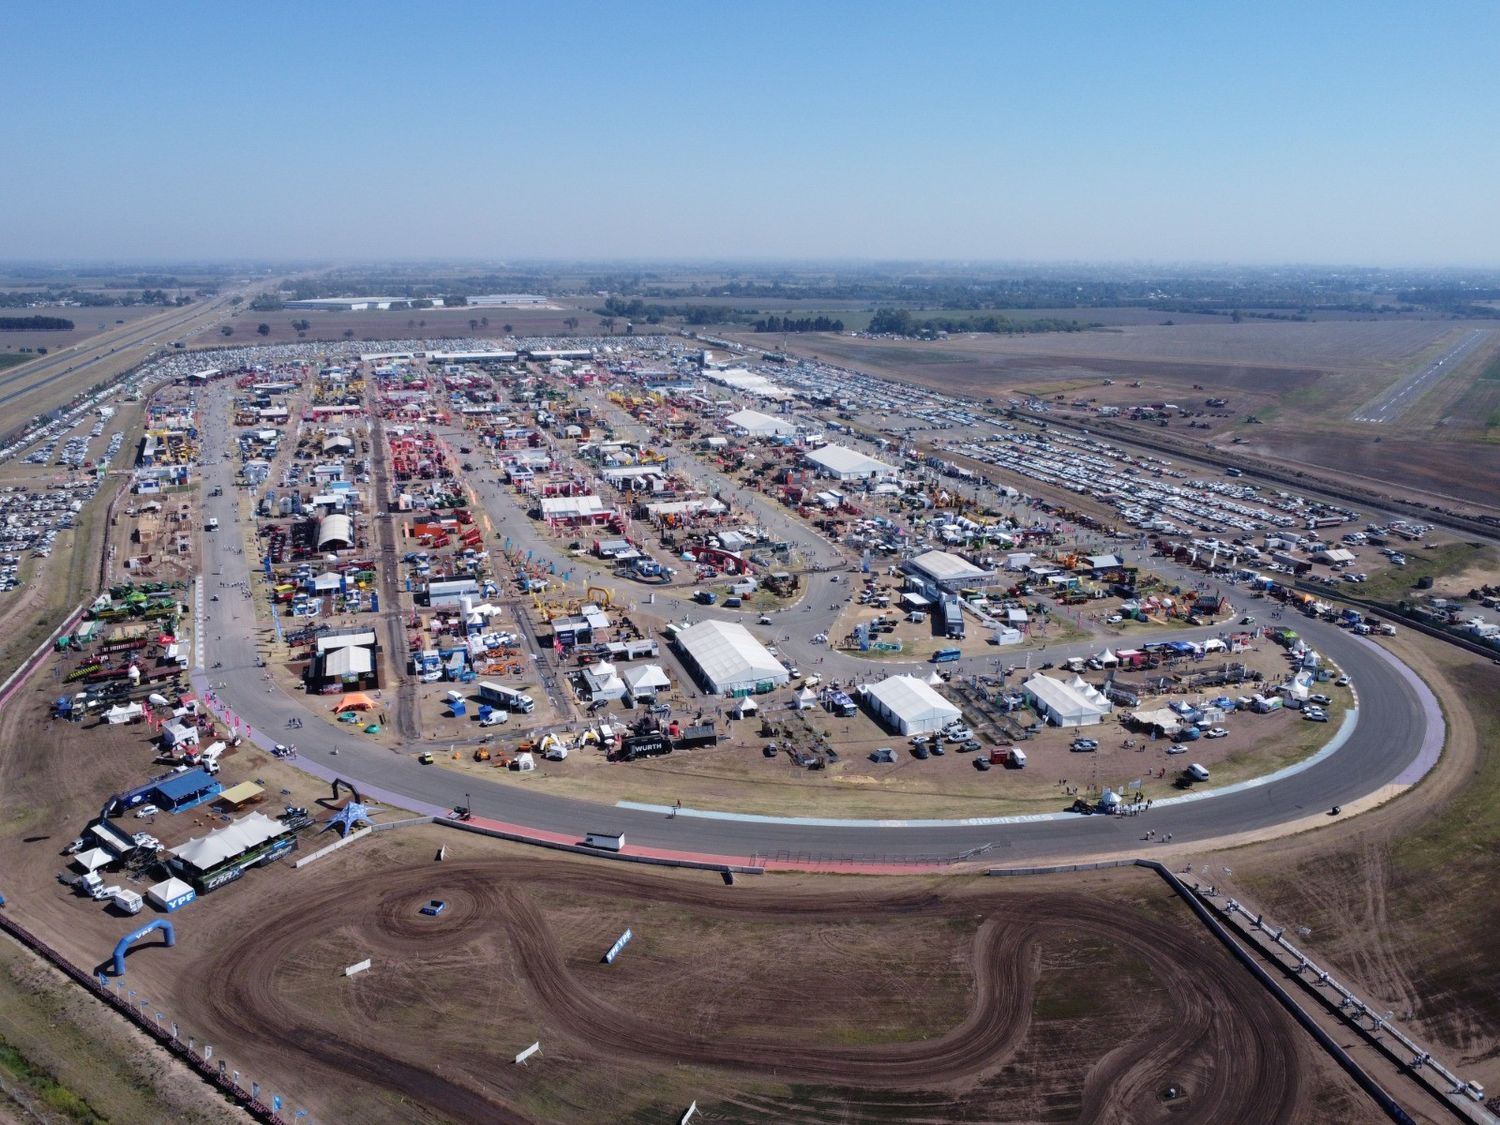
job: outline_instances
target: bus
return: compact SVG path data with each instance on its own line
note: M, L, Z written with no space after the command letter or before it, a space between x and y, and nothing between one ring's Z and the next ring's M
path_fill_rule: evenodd
M944 648L936 651L931 658L931 662L936 663L954 662L962 658L962 651L957 648Z

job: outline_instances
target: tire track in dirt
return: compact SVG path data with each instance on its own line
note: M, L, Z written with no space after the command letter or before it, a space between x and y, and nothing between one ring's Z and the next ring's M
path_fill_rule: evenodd
M201 965L188 983L216 1023L234 1037L285 1048L292 1043L313 1062L401 1094L435 1113L460 1120L519 1121L501 1089L477 1089L454 1076L393 1055L329 1030L278 993L277 968L297 961L299 948L326 930L361 918L361 936L380 959L415 960L436 943L484 930L504 934L547 1025L596 1055L660 1066L691 1065L759 1076L774 1066L778 1081L868 1089L926 1089L969 1082L1009 1060L1030 1030L1036 985L1047 940L1062 934L1087 934L1138 957L1166 987L1167 1018L1102 1058L1085 1079L1083 1120L1126 1121L1158 1115L1157 1092L1170 1080L1185 1086L1190 1096L1172 1107L1174 1120L1205 1122L1295 1120L1302 1091L1298 1075L1304 1064L1289 1023L1248 978L1242 979L1216 948L1081 893L997 892L944 898L926 891L879 896L862 889L819 894L805 888L717 888L660 882L635 872L547 869L523 860L445 864L437 883L451 907L438 919L415 919L412 903L433 893L434 873L428 866L382 872L377 882L336 887L319 899L316 917L294 899L268 906L232 949ZM919 911L936 919L983 914L972 939L973 999L953 1029L930 1040L852 1046L797 1042L794 1017L780 1038L721 1040L621 1008L595 995L575 977L533 896L564 890L684 907L709 916L757 922L867 921Z

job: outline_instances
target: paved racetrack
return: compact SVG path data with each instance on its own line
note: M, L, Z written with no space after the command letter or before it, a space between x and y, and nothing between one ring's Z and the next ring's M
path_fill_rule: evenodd
M1093 817L1001 826L956 822L939 826L830 826L665 816L656 812L606 807L419 765L413 757L356 742L316 720L295 734L301 756L364 784L440 810L462 803L467 792L479 816L580 838L587 830L625 832L632 844L742 858L787 855L813 859L948 858L991 844L990 862L999 864L1090 855L1136 847L1144 822L1138 819ZM1350 803L1395 780L1415 781L1414 762L1431 763L1423 744L1442 727L1440 714L1425 685L1377 644L1319 620L1296 619L1298 632L1351 676L1359 697L1358 724L1341 750L1293 776L1152 812L1149 826L1183 844L1252 832ZM254 615L250 601L233 590L218 602L205 604L208 653L224 662L211 678L228 683L220 694L262 742L284 737L288 718L308 714L307 703L267 691L254 662ZM784 615L798 630L782 647L795 659L808 661L823 652L825 674L835 677L870 672L869 662L807 645L803 639L832 622L831 604L847 596L847 587L822 574L812 576L804 602L817 611ZM226 524L222 535L205 536L205 568L210 586L246 578L246 556L237 554L230 467L208 450L204 485L223 484L227 494L208 508ZM1046 657L1057 661L1098 651L1099 641L1049 649ZM209 432L228 432L222 396L210 403ZM990 672L993 658L974 658L957 665L957 672ZM1219 630L1184 630L1176 636L1208 635ZM714 614L693 606L698 618Z

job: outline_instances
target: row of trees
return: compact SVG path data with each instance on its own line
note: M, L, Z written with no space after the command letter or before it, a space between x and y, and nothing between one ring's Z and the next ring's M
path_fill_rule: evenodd
M1014 334L1082 331L1095 325L1074 320L1057 318L1040 318L1023 321L1013 321L1001 315L993 314L977 317L929 317L917 318L910 310L883 308L877 310L868 324L867 332L879 335L930 336L940 332L955 333L971 332L975 333Z
M760 333L843 332L845 327L843 320L830 318L822 315L806 318L795 318L772 315L754 323L754 331Z
M72 330L75 326L73 321L65 318L48 316L35 315L24 317L0 317L0 331L56 330L61 331Z

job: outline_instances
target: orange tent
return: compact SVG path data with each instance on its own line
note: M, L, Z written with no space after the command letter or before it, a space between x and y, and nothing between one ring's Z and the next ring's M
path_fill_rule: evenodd
M335 713L352 710L373 710L377 708L377 704L363 693L350 693L342 696L332 709Z

